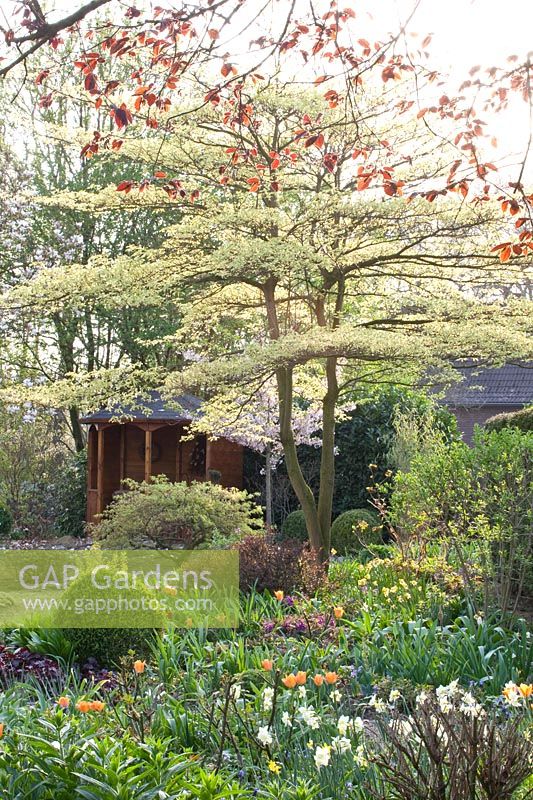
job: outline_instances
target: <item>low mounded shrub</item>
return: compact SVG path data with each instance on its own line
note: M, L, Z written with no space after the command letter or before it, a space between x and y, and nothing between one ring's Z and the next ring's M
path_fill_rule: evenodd
M273 592L279 590L289 593L296 591L312 593L317 590L325 579L325 571L316 554L309 546L297 540L288 540L277 542L267 535L245 537L237 546L240 557L240 587L245 593L254 587L259 591L269 590Z
M128 490L116 496L103 513L100 522L93 527L94 536L106 549L188 549L214 547L226 547L253 533L258 528L261 511L246 492L222 487L209 482L171 483L164 477L158 476L149 483L140 484L130 480L123 482Z
M96 663L100 667L117 667L122 657L127 655L132 650L136 658L147 657L150 653L150 646L154 638L154 630L145 628L66 628L62 630L64 636L72 645L74 653L74 660L82 667L87 664Z
M278 538L282 541L289 540L297 540L303 542L307 542L309 538L304 513L301 509L292 512L287 516L282 525L280 534Z
M356 554L365 550L366 546L377 545L383 545L383 526L377 513L367 509L354 509L345 512L334 520L331 531L331 547L340 555Z
M508 427L512 427L517 428L524 432L533 432L533 406L518 411L499 414L488 419L485 424L485 428L490 431L498 431Z

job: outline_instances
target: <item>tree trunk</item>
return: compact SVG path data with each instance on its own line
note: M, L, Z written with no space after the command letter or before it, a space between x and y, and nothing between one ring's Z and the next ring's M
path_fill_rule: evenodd
M268 444L265 451L265 486L266 524L269 529L272 525L272 480L271 457L271 446Z
M75 406L71 406L69 409L69 413L70 425L74 441L76 452L81 452L85 447L85 439L79 420L79 409Z
M318 516L322 540L322 547L326 556L329 556L331 545L331 523L335 476L335 413L338 396L337 367L337 359L333 357L328 357L326 367L327 391L322 404L323 413L322 428L322 445L320 469L320 476L318 506Z
M288 476L292 487L300 503L305 519L311 547L316 550L321 560L325 562L329 556L329 534L331 518L331 498L329 502L329 516L327 512L328 504L328 492L327 488L322 502L323 518L328 521L324 532L322 531L317 504L313 493L302 472L298 457L292 423L293 383L293 371L291 367L281 367L276 370L278 394L280 439L283 449ZM268 322L270 339L275 340L280 339L280 333L275 298L275 280L270 280L263 286ZM338 390L336 383L328 383L328 392L325 399L329 420L333 408L333 419ZM334 454L333 434L328 434L328 447L332 451L324 461L324 473L330 471L333 477L332 461ZM335 360L333 366L335 372L336 365Z
M292 370L284 367L276 372L278 388L280 419L280 438L283 448L288 476L299 501L305 518L311 545L319 554L321 560L325 560L329 552L324 552L322 535L315 498L301 470L292 428Z

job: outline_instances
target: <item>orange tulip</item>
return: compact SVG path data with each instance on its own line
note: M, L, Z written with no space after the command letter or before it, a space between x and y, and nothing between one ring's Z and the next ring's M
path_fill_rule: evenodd
M333 612L336 619L341 619L344 615L344 608L340 607L334 607Z
M307 680L307 673L304 671L298 671L295 676L296 684L300 686L305 684Z
M134 670L136 674L140 674L144 673L146 665L146 662L142 660L136 660L133 665Z
M86 713L91 710L91 703L87 701L79 701L76 705L77 710L78 710L82 713Z
M105 703L101 701L92 701L90 704L91 710L94 711L99 712L103 711L105 707Z
M324 677L320 674L316 674L313 678L313 680L314 684L318 687L322 686L324 681Z
M0 723L0 738L2 738L4 733L4 723Z
M264 659L261 663L262 668L266 671L271 671L273 668L273 661L268 659Z
M282 590L278 590L274 592L274 596L280 603L284 598L284 593Z
M526 684L522 683L519 687L520 694L521 694L523 698L529 698L533 693L533 684Z
M331 685L336 683L338 679L338 676L336 672L326 672L325 675L325 679L327 683Z
M59 697L57 702L60 707L64 709L68 708L70 704L70 700L69 698L65 696L60 696L62 697Z
M296 675L290 674L282 678L282 682L285 687L291 689L295 687L297 683Z

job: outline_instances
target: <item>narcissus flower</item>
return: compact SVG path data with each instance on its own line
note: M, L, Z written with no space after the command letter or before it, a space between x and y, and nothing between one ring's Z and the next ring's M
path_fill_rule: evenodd
M68 708L70 704L70 700L67 696L62 696L58 698L57 702L60 707L64 709Z
M320 674L316 674L312 679L315 685L318 687L322 686L324 681L324 677Z
M260 726L257 734L257 738L261 745L265 747L273 743L273 738L267 726Z
M91 710L91 703L88 701L79 701L76 705L76 709L82 713L86 713Z
M344 615L345 612L343 607L334 607L333 612L336 619L341 619Z
M263 659L261 663L262 668L266 671L271 671L273 668L273 661L269 659Z
M144 673L146 665L146 662L142 660L136 660L133 665L133 668L136 674L140 674Z
M297 684L296 676L294 674L290 674L282 678L282 682L285 687L290 689L294 688Z
M295 676L297 686L301 686L305 684L307 680L307 673L304 671L298 671Z
M325 679L327 683L331 685L336 683L338 679L338 676L336 672L326 672L325 675Z
M502 693L506 700L508 704L514 707L518 707L520 705L519 700L521 695L520 694L519 688L516 684L512 682L508 682L505 686Z
M275 762L276 761L270 760L268 763L268 769L275 774L279 774L281 769L280 765Z
M279 602L283 601L284 597L284 593L282 590L278 590L274 592L274 596Z
M315 751L314 760L317 767L319 769L322 767L328 766L330 762L331 747L327 745L322 746L317 746Z

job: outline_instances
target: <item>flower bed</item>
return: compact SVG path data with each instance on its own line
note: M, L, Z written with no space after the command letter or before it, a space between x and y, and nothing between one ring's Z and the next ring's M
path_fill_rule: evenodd
M4 673L5 688L0 709L0 783L7 796L51 800L131 798L264 798L268 800L364 800L371 797L458 800L474 797L496 800L526 797L532 757L533 639L524 623L481 618L462 607L460 616L450 616L457 600L444 593L440 576L422 575L408 564L396 571L389 559L364 566L342 562L332 565L328 586L316 597L288 596L281 591L244 596L240 631L173 631L159 637L149 658L126 655L114 672L64 670L49 658L2 647L3 662L32 665L30 681L20 682L23 671ZM423 615L436 610L441 623ZM46 679L53 664L53 681ZM401 603L390 602L401 593Z

